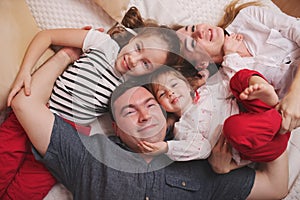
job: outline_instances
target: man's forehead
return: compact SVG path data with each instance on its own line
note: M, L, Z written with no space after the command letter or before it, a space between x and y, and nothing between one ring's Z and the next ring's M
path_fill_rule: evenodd
M141 86L137 87L134 87L129 89L122 94L115 102L115 106L119 106L122 107L128 105L128 104L132 104L136 102L140 101L143 99L147 99L150 97L154 97L147 89Z

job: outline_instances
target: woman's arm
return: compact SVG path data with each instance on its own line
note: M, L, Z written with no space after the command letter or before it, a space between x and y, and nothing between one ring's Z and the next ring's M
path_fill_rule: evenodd
M276 109L280 111L282 116L282 121L280 133L284 133L288 131L291 131L296 128L300 126L300 102L299 104L300 96L300 92L299 94L300 86L300 69L299 71L300 66L300 62L298 62L299 64L297 72L289 89L287 93L277 106Z
M288 170L288 161L287 152L284 152L282 155L275 160L270 162L264 163L260 163L259 167L256 171L256 175L253 187L249 196L248 199L282 199L287 195L288 191L288 179L289 175Z
M256 169L256 174L254 184L248 199L280 199L284 198L287 194L288 190L288 166L287 153L285 152L279 157L273 161L265 163L260 163L258 169ZM240 167L232 160L231 151L223 135L221 135L219 140L213 149L211 156L209 158L209 162L215 172L220 173L227 173L231 171Z
M54 83L58 76L63 72L65 68L70 62L70 57L62 50L61 50L52 57L41 67L35 72L32 78L32 86L31 88L32 92L30 96L26 96L24 92L22 91L19 92L12 101L12 107L19 121L23 127L32 143L41 155L44 155L46 151L49 144L54 120L54 116L51 112L46 105L51 94Z

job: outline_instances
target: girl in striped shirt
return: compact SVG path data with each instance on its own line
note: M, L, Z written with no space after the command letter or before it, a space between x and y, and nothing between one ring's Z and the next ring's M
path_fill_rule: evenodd
M31 69L46 49L51 45L56 45L82 48L82 55L58 77L53 88L53 91L49 101L49 107L51 111L61 116L72 124L75 123L77 128L81 125L85 126L89 124L99 116L108 111L108 101L113 90L126 79L132 76L138 76L147 74L152 72L162 65L172 65L177 63L179 57L177 53L180 51L179 39L174 31L169 29L151 24L152 27L143 27L134 32L130 29L121 27L121 29L130 31L130 33L124 32L117 35L115 30L120 28L119 24L110 31L114 36L94 30L66 29L45 30L38 33L34 38L28 48L17 77L15 81L8 99L9 106L14 95L24 86L26 94L30 96L30 91ZM56 181L43 165L35 160L31 151L30 144L24 131L12 112L5 122L0 126L0 154L1 159L0 176L3 180L0 184L0 198L13 195L18 199L42 199L48 192ZM62 68L61 66L66 63L66 57L60 55L66 52L70 59L77 54L68 49L64 49L48 61L47 65L51 65ZM129 14L135 17L140 15L133 14L138 10L134 9L130 9ZM147 24L142 23L137 26L147 26ZM21 188L13 183L22 184ZM126 43L127 37L129 34L130 40ZM46 79L54 76L51 73ZM125 23L126 27L131 24ZM6 141L10 141L9 145Z

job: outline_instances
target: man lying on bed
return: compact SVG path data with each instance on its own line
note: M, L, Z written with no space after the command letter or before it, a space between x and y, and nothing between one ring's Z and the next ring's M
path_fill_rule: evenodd
M32 84L32 95L26 96L22 90L14 99L12 105L15 113L28 135L36 151L36 157L40 158L57 179L65 185L73 194L75 199L117 199L121 197L125 199L141 199L147 197L155 199L198 199L202 197L206 199L245 199L247 196L254 199L261 198L281 199L287 194L288 170L286 153L273 161L262 165L260 170L255 171L249 168L238 169L224 175L215 174L211 169L207 161L173 162L164 156L154 157L139 153L137 145L140 140L161 141L165 138L166 132L165 117L153 95L141 85L139 81L126 82L114 91L111 99L112 111L115 120L113 125L116 135L113 142L103 135L98 135L91 137L82 136L71 126L59 117L55 115L45 106L52 90L44 87L55 80L61 69L55 68L57 72L53 74L53 68L42 67L33 77ZM220 158L214 152L212 162L214 166L225 167L230 165L230 159L222 154ZM222 152L227 151L223 148L222 138L215 148ZM41 78L43 73L51 76L46 80Z

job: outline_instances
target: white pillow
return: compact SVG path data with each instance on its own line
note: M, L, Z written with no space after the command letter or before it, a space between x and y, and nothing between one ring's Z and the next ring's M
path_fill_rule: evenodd
M168 25L174 24L187 25L195 23L207 23L215 25L219 22L224 13L224 7L228 5L232 0L220 0L216 1L198 0L149 0L131 0L128 6L136 6L141 13L142 17L146 19L150 18L156 20L158 23ZM280 11L278 7L270 0L260 0L263 4L268 6L276 11ZM241 0L241 3L253 1L254 0Z
M94 2L101 6L112 18L119 22L121 22L128 8L129 0L94 0Z
M49 1L39 0L25 0L30 9L33 16L34 17L39 28L43 30L45 29L62 28L80 28L87 25L91 25L95 28L101 27L107 30L115 23L115 20L108 15L101 7L92 0L53 0Z

